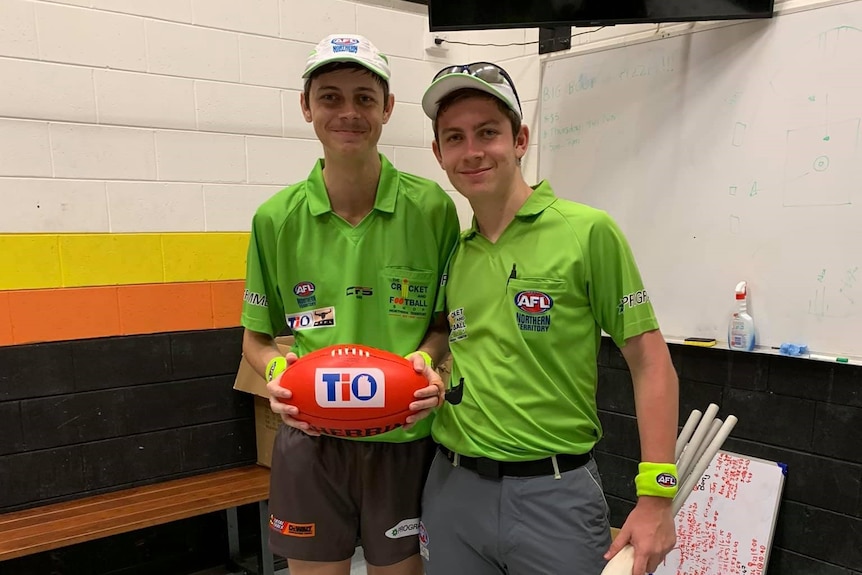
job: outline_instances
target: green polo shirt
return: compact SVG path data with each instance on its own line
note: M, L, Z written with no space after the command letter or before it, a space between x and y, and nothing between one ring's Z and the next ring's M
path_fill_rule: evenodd
M542 181L535 189L496 243L491 243L474 228L463 233L449 265L443 293L450 324L450 345L453 358L452 383L464 378L463 401L458 405L447 404L440 409L432 427L434 439L459 454L511 461L539 459L555 454L588 452L602 436L596 405L597 357L602 329L621 347L628 338L659 328L630 249L621 231L605 212L555 197L550 185Z
M259 207L253 219L247 261L247 273L241 323L246 329L275 336L290 327L296 342L293 350L300 356L333 344L362 344L404 355L418 348L431 322L442 271L458 237L459 225L453 199L432 181L396 170L381 154L382 168L373 210L355 228L333 212L324 183L322 159L318 161L307 180L283 189ZM375 441L405 442L429 435L431 418L425 419L409 431L400 429L368 439Z

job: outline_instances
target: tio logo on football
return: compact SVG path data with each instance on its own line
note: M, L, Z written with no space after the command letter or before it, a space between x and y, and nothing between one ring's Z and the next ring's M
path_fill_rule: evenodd
M371 368L361 368L325 369L321 368L316 370L315 381L315 396L318 405L322 407L348 408L373 407L385 407L385 377L382 370Z

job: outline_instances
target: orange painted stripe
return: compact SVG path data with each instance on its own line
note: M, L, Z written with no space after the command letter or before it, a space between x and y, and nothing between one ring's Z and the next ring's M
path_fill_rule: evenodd
M121 333L154 333L164 331L180 331L213 327L211 289L207 283L191 283L187 284L175 284L124 286L119 287L119 305L121 313Z
M217 282L209 283L212 291L213 323L215 328L236 327L240 322L244 289L244 281L230 281L228 282Z
M115 335L119 333L119 316L117 304L117 292L115 286L83 289L9 291L12 330L14 343L79 339Z
M111 336L234 327L239 325L244 283L241 279L218 282L200 282L6 291L0 293L0 345L69 340Z
M0 292L0 346L10 345L14 343L12 330L11 315L9 303L9 294L5 292Z

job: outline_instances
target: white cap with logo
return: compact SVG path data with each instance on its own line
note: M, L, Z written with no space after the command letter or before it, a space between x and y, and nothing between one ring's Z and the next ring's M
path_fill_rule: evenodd
M367 39L361 35L351 34L335 34L326 37L318 43L314 50L309 56L301 78L308 78L312 72L324 65L335 62L354 62L364 67L387 81L390 79L390 68L387 58Z
M469 88L481 91L497 98L503 102L520 117L523 118L520 102L510 76L498 65L487 62L478 62L473 64L449 66L439 71L425 93L422 99L423 110L430 119L435 120L437 116L440 101L449 94L457 90Z

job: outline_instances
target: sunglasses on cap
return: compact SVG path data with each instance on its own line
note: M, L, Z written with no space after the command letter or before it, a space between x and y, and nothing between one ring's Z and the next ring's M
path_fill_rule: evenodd
M470 64L454 65L442 69L435 75L432 82L437 80L444 76L451 74L467 74L475 77L491 85L503 85L508 87L514 95L519 108L522 106L513 81L507 72L502 68L493 63L485 62L477 62Z

